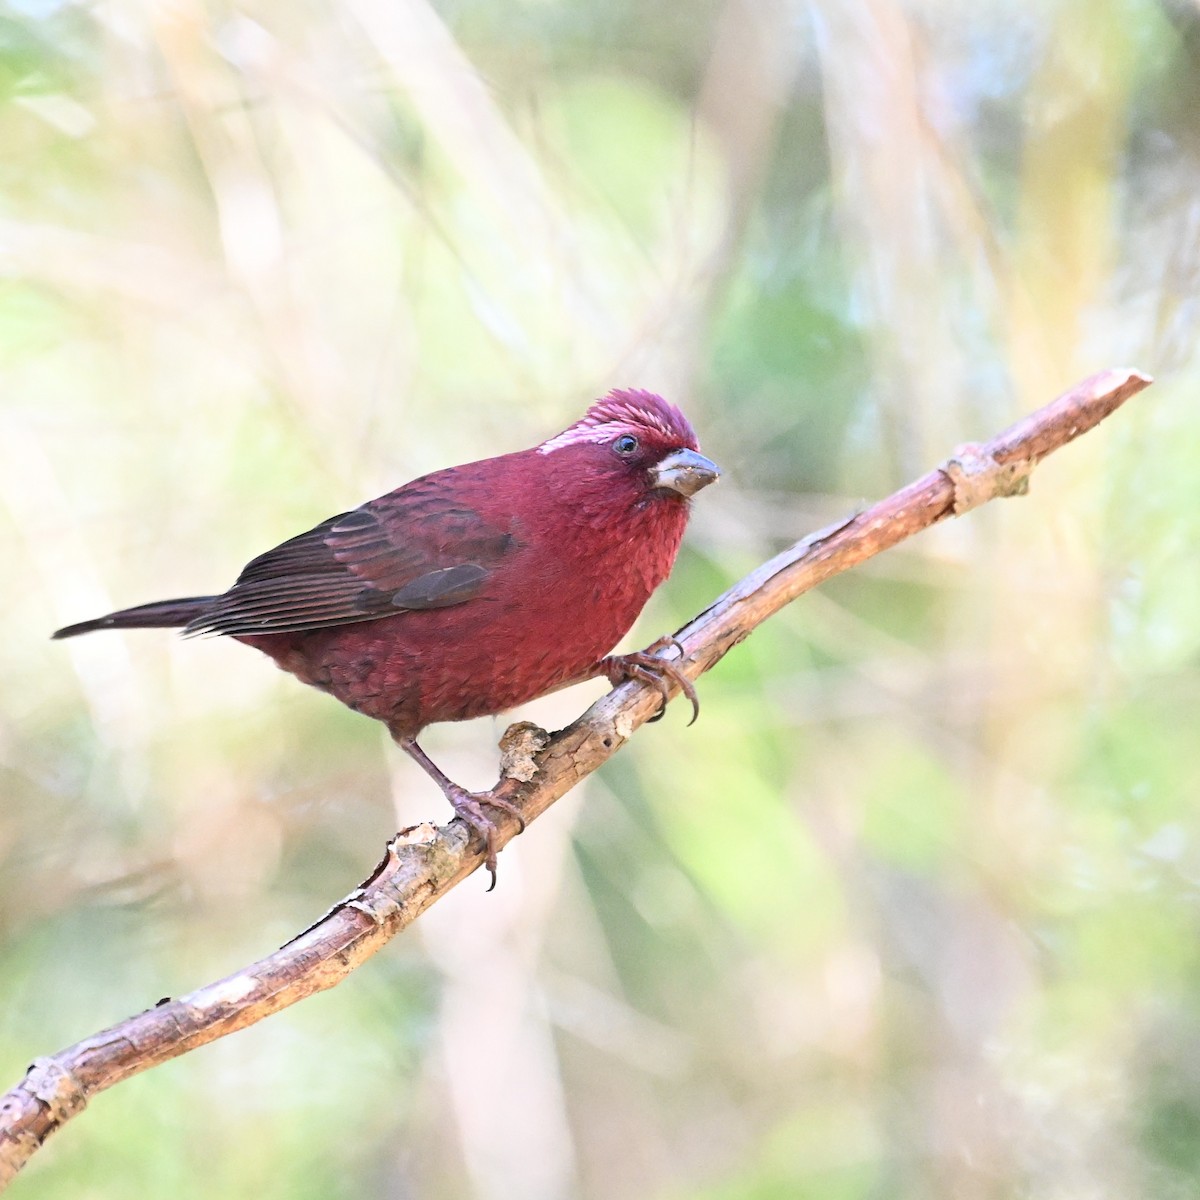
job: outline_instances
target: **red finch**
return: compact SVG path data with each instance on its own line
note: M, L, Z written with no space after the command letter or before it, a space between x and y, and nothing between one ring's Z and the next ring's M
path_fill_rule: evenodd
M60 629L56 639L108 628L182 627L186 634L225 634L265 652L282 668L387 726L394 739L439 785L456 812L484 839L494 885L496 828L481 807L515 808L486 794L472 794L446 777L415 741L426 725L494 714L587 678L643 679L665 689L669 677L696 703L691 681L654 653L672 641L666 638L640 654L609 656L673 565L687 520L690 497L719 477L718 467L699 453L695 433L681 411L658 396L641 390L614 390L563 432L529 449L434 472L318 525L253 559L227 592L141 605Z

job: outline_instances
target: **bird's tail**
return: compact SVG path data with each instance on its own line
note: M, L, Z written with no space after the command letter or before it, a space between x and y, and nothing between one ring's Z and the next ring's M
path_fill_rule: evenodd
M203 596L168 600L150 603L119 611L59 629L52 634L53 639L63 639L103 629L184 627L195 618L203 614L217 597Z

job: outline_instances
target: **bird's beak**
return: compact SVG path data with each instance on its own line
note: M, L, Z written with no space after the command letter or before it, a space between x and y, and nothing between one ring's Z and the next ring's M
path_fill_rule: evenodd
M713 462L697 452L687 449L678 449L669 453L651 469L655 487L672 490L688 498L720 477L720 470Z

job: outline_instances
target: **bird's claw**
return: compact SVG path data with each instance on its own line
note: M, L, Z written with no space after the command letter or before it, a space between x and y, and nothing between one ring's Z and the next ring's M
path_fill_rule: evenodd
M498 828L494 821L483 812L484 806L495 808L512 816L518 821L518 833L524 833L526 822L520 810L512 803L491 793L473 793L456 786L451 790L447 790L447 797L457 816L461 818L470 830L484 841L485 847L484 865L490 876L489 892L495 889L497 880Z
M673 662L658 657L658 651L671 647L677 650L680 658L684 656L683 647L673 635L667 635L660 638L643 651L608 657L601 661L602 671L614 687L627 680L637 680L654 686L661 695L661 708L649 721L657 721L664 715L670 695L670 684L674 683L691 703L693 711L689 726L695 722L699 714L699 699L694 684Z
M411 756L438 785L458 816L463 820L469 830L484 841L486 854L485 865L491 877L489 892L496 886L497 844L498 827L483 811L484 806L495 808L516 818L520 832L525 832L526 822L520 811L512 802L492 792L472 793L448 778L424 752L411 734L392 729L393 736L402 749Z

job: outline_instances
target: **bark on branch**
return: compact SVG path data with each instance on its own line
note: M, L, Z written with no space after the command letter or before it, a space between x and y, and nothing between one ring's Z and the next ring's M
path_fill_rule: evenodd
M443 828L426 823L402 831L389 843L383 860L363 885L337 903L318 923L269 956L179 999L163 1002L54 1055L36 1060L20 1082L0 1100L0 1190L54 1131L81 1111L93 1095L141 1071L243 1028L314 993L334 986L482 863L483 853L458 819ZM676 663L692 679L708 670L763 621L809 589L931 525L994 498L1025 491L1030 472L1042 458L1095 426L1152 381L1137 370L1113 369L1091 377L985 444L963 446L945 464L852 518L807 537L749 574L677 633L685 656ZM527 724L512 727L502 739L503 774L495 792L517 805L528 823L614 754L658 708L659 692L643 683L626 683L602 698L571 726L552 736ZM501 844L516 834L516 820L503 818Z

